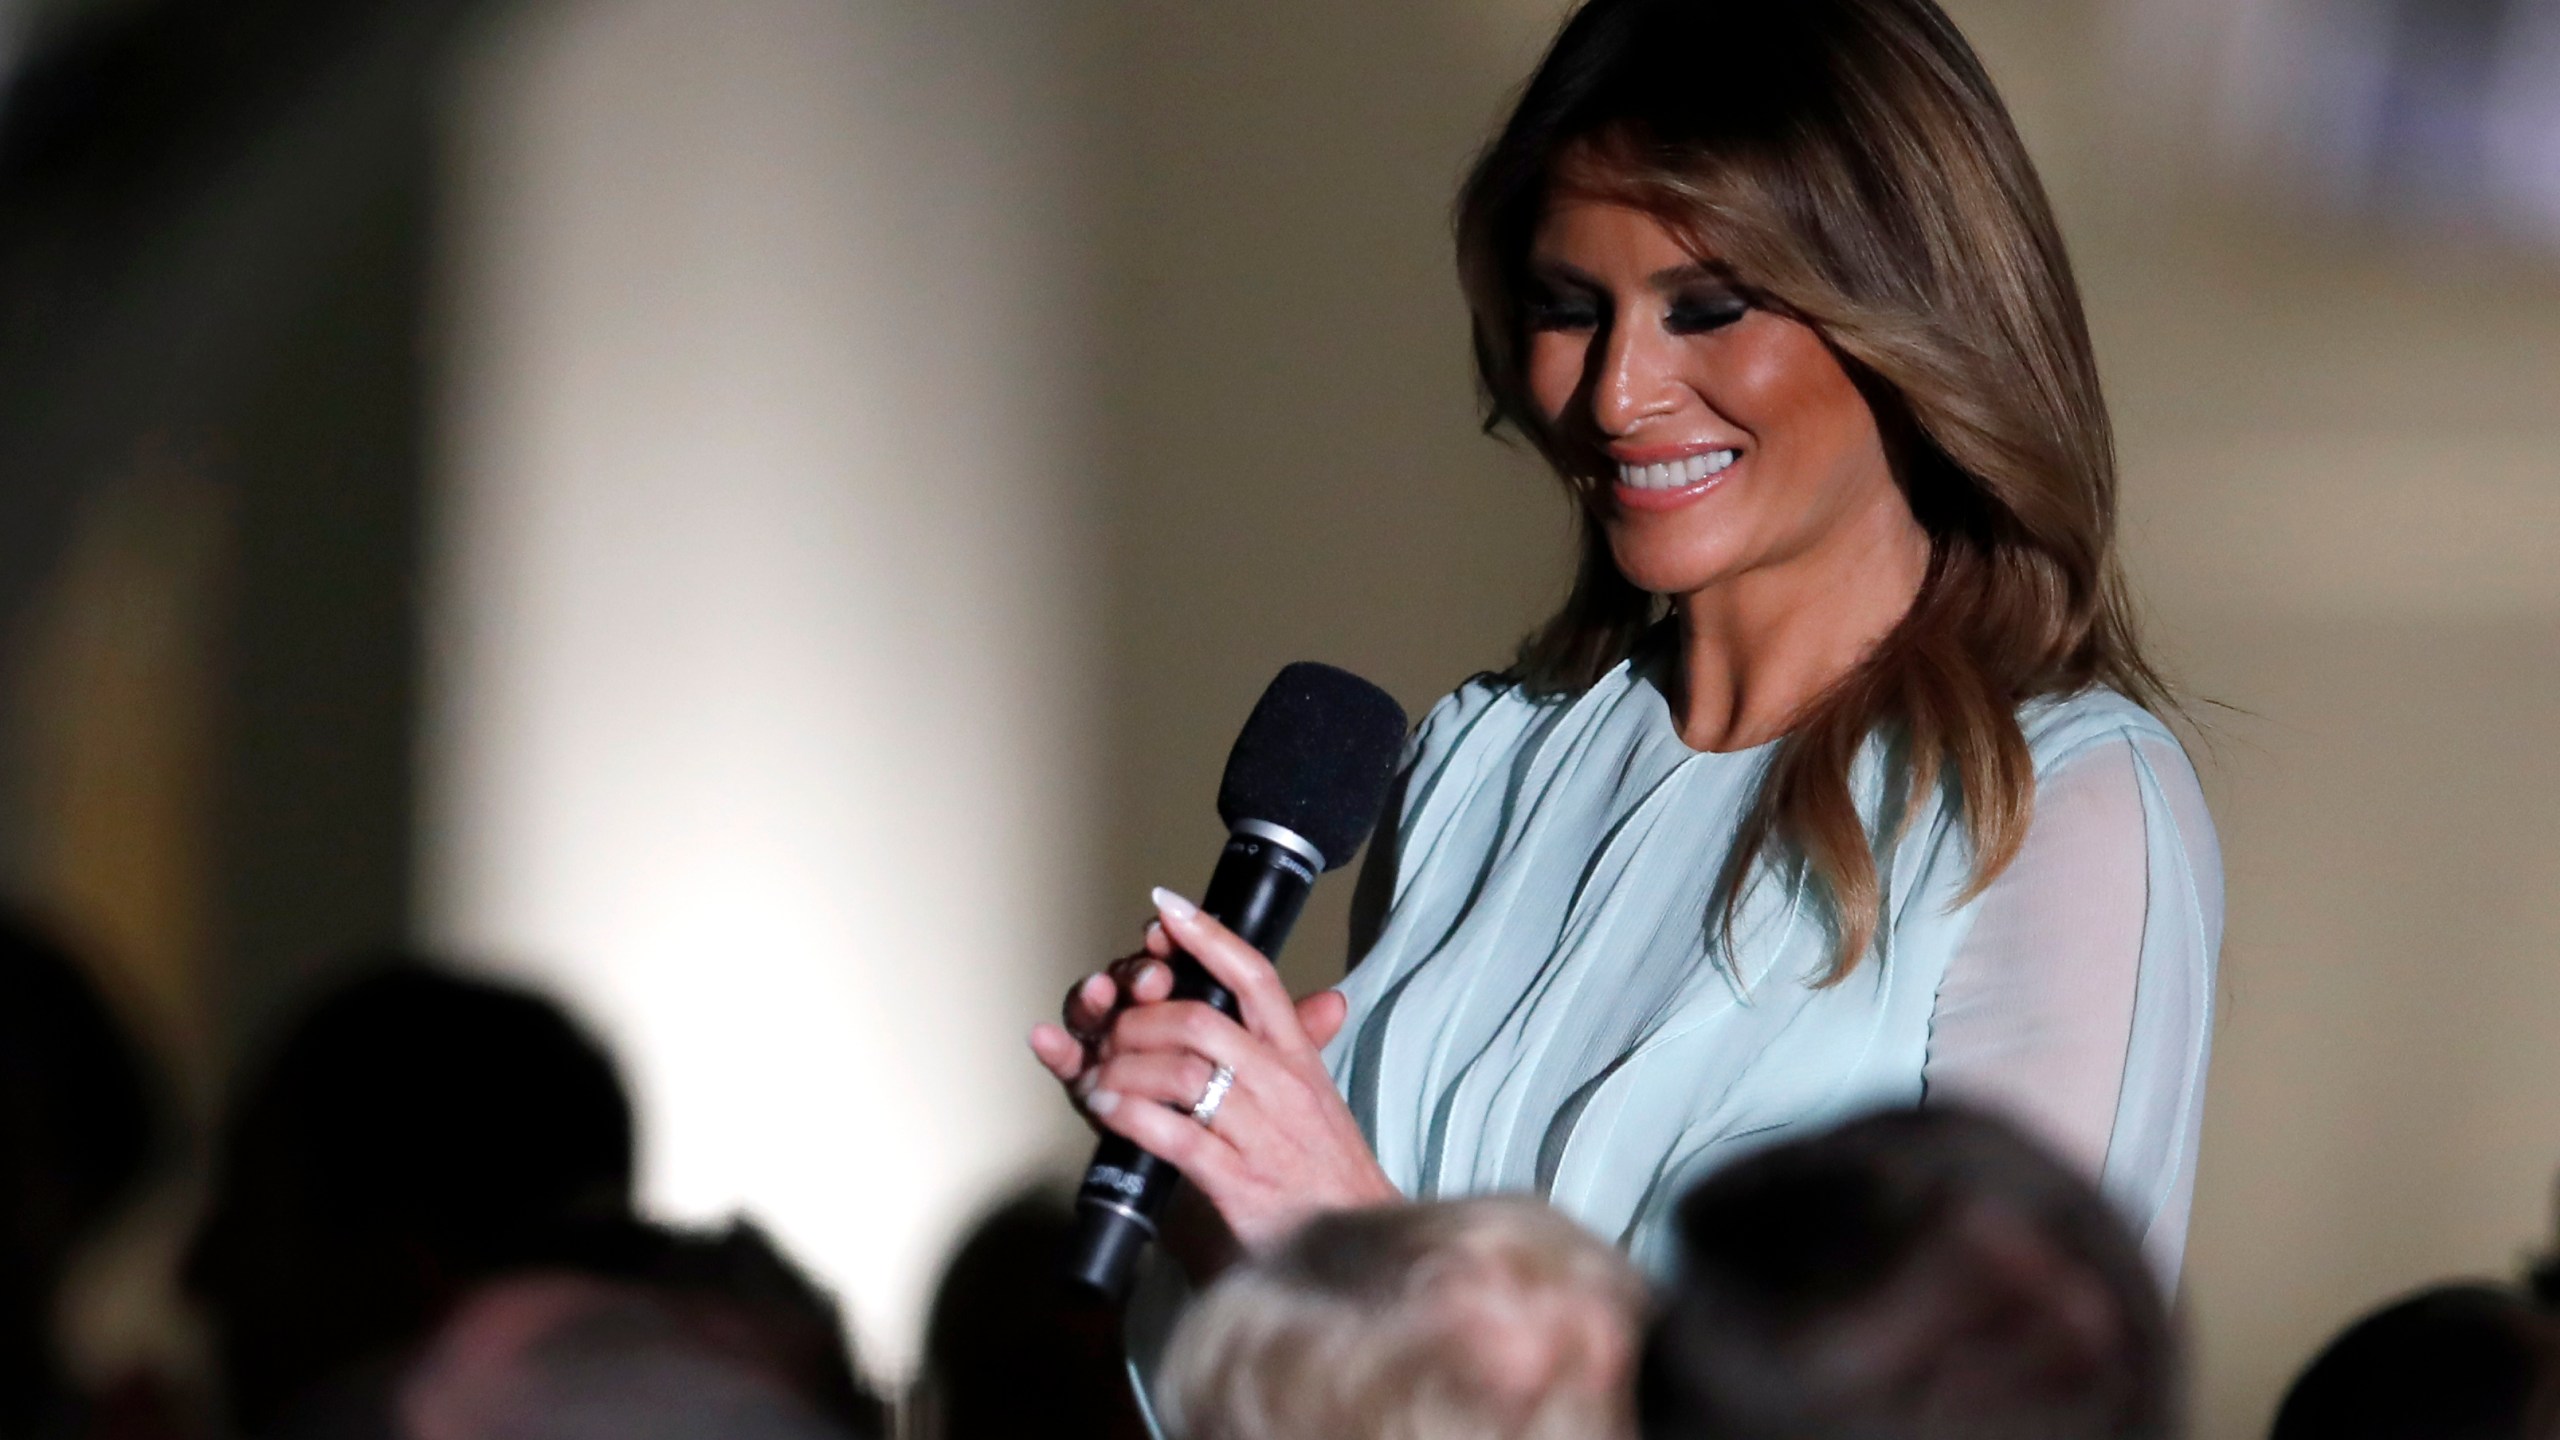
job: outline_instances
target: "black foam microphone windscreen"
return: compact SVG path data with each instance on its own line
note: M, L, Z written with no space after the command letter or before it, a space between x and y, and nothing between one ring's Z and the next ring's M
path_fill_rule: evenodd
M1217 812L1230 829L1247 820L1279 825L1302 837L1323 856L1326 869L1338 867L1357 851L1379 815L1408 727L1401 705L1379 687L1352 673L1313 661L1286 665L1266 689L1247 720L1229 756L1218 795Z

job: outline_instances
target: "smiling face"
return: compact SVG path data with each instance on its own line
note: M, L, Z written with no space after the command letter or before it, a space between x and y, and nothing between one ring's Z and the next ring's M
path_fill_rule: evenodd
M1663 224L1645 212L1602 201L1565 197L1552 204L1533 241L1526 378L1563 462L1582 479L1622 575L1646 592L1691 596L1753 574L1822 576L1880 543L1905 543L1919 529L1894 479L1873 413L1837 357L1810 326L1752 304L1719 270L1691 253Z

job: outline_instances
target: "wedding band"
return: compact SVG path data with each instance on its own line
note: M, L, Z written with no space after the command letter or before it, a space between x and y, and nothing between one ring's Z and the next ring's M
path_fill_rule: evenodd
M1235 1073L1231 1066L1221 1064L1215 1068L1201 1096L1190 1109L1191 1118L1204 1127L1210 1127L1234 1083Z

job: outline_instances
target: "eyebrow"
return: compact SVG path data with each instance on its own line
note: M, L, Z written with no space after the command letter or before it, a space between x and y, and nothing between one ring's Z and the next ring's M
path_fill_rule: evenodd
M1658 291L1675 289L1683 285L1703 281L1723 282L1729 278L1721 267L1702 262L1693 261L1653 272L1645 278L1646 288ZM1584 288L1605 292L1608 287L1596 277L1567 262L1533 260L1531 270L1549 274Z

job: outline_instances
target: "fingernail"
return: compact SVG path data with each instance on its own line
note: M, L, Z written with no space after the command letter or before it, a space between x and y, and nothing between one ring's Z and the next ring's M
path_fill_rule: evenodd
M1087 1101L1094 1092L1097 1084L1097 1073L1092 1071L1088 1071L1073 1082L1071 1089L1074 1096L1080 1101Z
M1115 1110L1120 1102L1120 1098L1116 1092L1103 1089L1095 1089L1085 1098L1085 1105L1089 1112L1097 1117L1106 1117Z
M1162 965L1151 963L1142 968L1133 979L1132 986L1133 990L1139 985L1144 984L1152 980L1154 976L1165 969Z
M1102 972L1097 971L1087 976L1083 981L1079 982L1078 993L1089 995L1096 981L1107 981L1107 976Z
M1175 892L1163 887L1155 887L1151 893L1151 899L1164 917L1177 921L1190 919L1197 915L1199 907Z
M1163 935L1163 927L1160 920L1151 919L1147 925L1145 935L1146 941L1151 944Z

